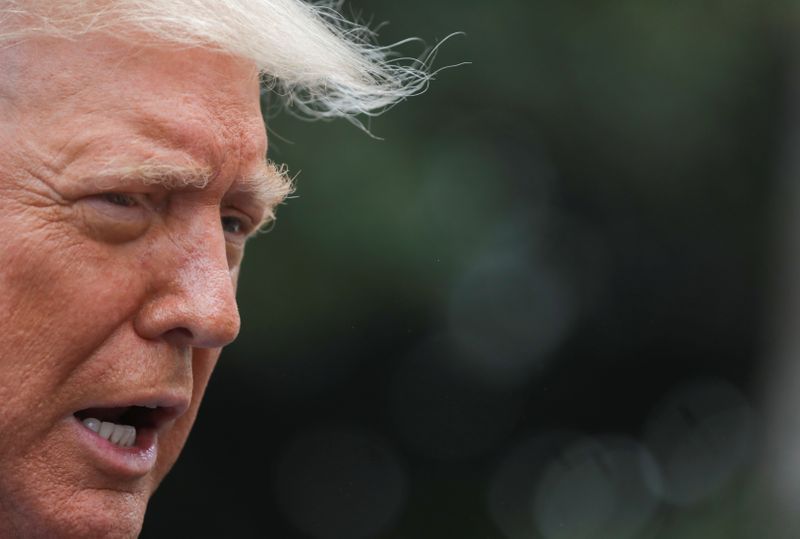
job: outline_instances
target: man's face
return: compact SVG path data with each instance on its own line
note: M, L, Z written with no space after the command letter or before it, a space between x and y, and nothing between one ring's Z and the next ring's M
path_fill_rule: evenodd
M240 327L234 292L245 240L270 210L265 159L266 137L259 108L257 72L251 64L209 51L130 47L110 38L93 37L73 42L39 39L0 52L0 203L0 536L85 537L133 536L139 531L148 498L174 462L185 441L221 347L234 339ZM111 424L111 441L85 426ZM126 424L137 428L135 440L116 426Z

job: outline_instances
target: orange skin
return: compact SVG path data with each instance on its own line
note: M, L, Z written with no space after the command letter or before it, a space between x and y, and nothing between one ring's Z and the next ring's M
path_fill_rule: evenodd
M209 50L134 46L104 36L85 36L76 41L40 38L0 50L0 215L0 537L135 537L140 531L148 499L173 464L185 442L221 348L235 338L240 327L235 292L245 241L271 208L241 184L265 165L267 139L260 111L257 69L249 62ZM73 412L100 403L124 401L157 394L170 396L186 403L185 413L159 431L156 465L145 474L124 474L91 457L76 439ZM171 188L104 177L101 186L95 180L99 172L143 163L211 170L208 185ZM242 226L223 227L226 216Z

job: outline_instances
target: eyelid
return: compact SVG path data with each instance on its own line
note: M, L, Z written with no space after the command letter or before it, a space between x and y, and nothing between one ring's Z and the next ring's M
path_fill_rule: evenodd
M133 198L142 206L154 210L160 211L167 205L170 193L154 186L133 184L128 185L101 186L96 196L107 196L113 194L123 195Z
M116 191L109 191L85 196L80 199L76 208L79 212L81 225L89 236L101 241L116 244L128 242L140 237L147 231L153 221L153 212L146 207L146 201L141 197L135 194ZM107 197L114 194L129 197L133 203L131 206L113 203Z
M247 213L235 207L228 206L223 207L220 214L221 218L232 217L239 219L242 223L242 229L238 235L246 239L256 232L258 227L254 219Z
M147 199L146 196L136 193L116 191L108 191L85 197L85 200L98 210L106 214L113 213L116 215L124 214L133 215L134 213L141 214L142 211L151 209L152 205ZM116 204L108 198L113 195L122 196L130 198L135 203L129 206L121 204Z

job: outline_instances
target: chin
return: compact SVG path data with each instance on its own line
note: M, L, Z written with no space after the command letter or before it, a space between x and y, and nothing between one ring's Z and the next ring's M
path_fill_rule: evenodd
M91 496L92 500L87 503L87 509L93 513L91 517L85 519L84 524L77 537L100 537L112 539L133 538L138 537L142 527L148 499L144 495L113 491L97 491Z
M0 526L0 537L22 537L33 539L84 539L91 538L118 539L137 538L141 530L147 503L147 495L103 489L88 491L83 491L59 504L49 504L43 503L38 507L20 508L26 515L20 515L25 524L13 526L9 529Z

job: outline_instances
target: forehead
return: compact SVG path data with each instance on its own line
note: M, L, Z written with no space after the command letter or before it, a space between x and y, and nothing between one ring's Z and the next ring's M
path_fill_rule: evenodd
M126 43L107 36L89 36L76 41L46 38L37 39L0 51L4 92L11 95L15 111L23 111L21 123L36 131L46 127L49 150L57 150L58 159L66 162L117 159L173 159L223 172L248 175L251 168L263 166L266 152L266 136L259 106L258 71L250 62L211 50L179 48L169 45Z

